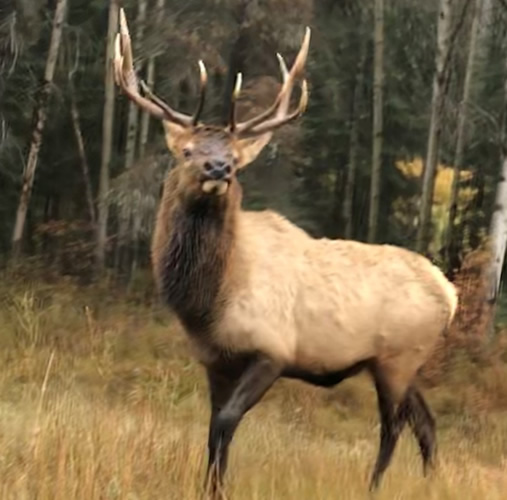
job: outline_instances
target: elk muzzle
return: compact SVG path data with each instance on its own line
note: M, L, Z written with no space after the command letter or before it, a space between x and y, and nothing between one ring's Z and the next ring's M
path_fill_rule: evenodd
M202 177L202 190L208 194L214 194L220 196L226 193L232 177L232 168L230 164L221 160L217 160L213 161L206 161L204 165L204 173Z

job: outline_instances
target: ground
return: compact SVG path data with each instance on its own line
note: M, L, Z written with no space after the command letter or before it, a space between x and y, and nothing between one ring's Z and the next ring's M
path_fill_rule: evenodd
M139 296L116 294L99 286L81 287L69 281L23 283L4 279L0 287L0 466L0 499L86 499L180 499L191 500L199 498L204 473L208 411L206 388L203 371L189 356L184 336L173 319L155 303L140 300ZM231 499L368 499L367 485L377 449L378 433L375 393L367 376L359 376L332 390L317 389L296 381L279 381L258 406L248 414L239 429L232 445L228 489ZM380 490L377 499L504 499L507 483L507 367L500 361L489 364L457 356L449 373L424 391L438 421L439 460L436 472L425 480L415 443L408 431L404 432Z

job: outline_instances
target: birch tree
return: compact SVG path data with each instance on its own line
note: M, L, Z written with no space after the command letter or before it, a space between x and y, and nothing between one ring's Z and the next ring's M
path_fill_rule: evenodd
M374 19L374 76L373 99L373 137L372 160L372 166L370 190L370 198L368 228L368 242L375 242L377 231L379 206L381 171L383 128L383 76L384 32L384 0L375 0Z
M58 56L63 28L67 7L67 0L58 0L56 4L55 12L53 20L51 37L42 85L38 93L34 112L35 122L35 126L32 132L29 153L23 175L22 189L16 215L15 223L12 238L12 250L14 258L18 257L21 250L21 245L28 208L30 201L44 130L48 112L49 102L51 96L53 79Z
M442 111L444 100L444 96L451 42L451 8L452 0L440 0L438 13L437 32L436 70L434 74L430 124L429 129L427 149L422 182L422 191L420 203L416 244L416 251L421 252L426 251L429 241L431 222L431 213L436 171L439 157L439 150L442 128Z
M89 164L85 148L81 126L81 122L79 110L77 102L73 79L74 75L77 70L79 63L79 45L77 45L75 61L73 66L68 73L68 83L70 99L70 113L80 161L83 177L90 220L94 226L96 222L96 215L94 201Z
M105 266L105 257L107 238L108 204L107 196L109 189L109 175L112 147L113 117L114 113L114 78L113 69L114 43L116 32L118 25L118 15L119 11L118 0L110 0L106 54L105 81L105 99L103 111L103 119L102 132L103 136L100 175L99 185L97 230L96 241L96 268L97 272L103 271Z
M502 133L502 155L496 189L494 208L491 221L489 238L490 248L490 261L487 276L488 281L486 291L486 303L492 306L492 311L490 325L492 331L493 322L497 299L500 290L502 273L507 245L507 57L506 55L505 64L506 73L504 85L504 99Z

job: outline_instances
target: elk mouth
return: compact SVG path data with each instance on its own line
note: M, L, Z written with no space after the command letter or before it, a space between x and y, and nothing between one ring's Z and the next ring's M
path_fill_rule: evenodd
M201 183L201 188L204 193L209 194L220 196L224 195L227 191L231 182L230 179L206 179Z

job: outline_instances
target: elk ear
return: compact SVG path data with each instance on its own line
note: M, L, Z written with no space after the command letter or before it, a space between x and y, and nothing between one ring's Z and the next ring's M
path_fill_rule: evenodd
M257 156L261 153L262 149L267 145L271 137L271 134L266 134L254 138L242 139L237 142L237 147L239 152L238 167L239 169L243 168L255 160Z
M178 148L176 144L181 143L181 140L186 133L188 133L188 129L176 123L164 120L163 123L165 134L165 138L167 146L172 153L176 153Z

